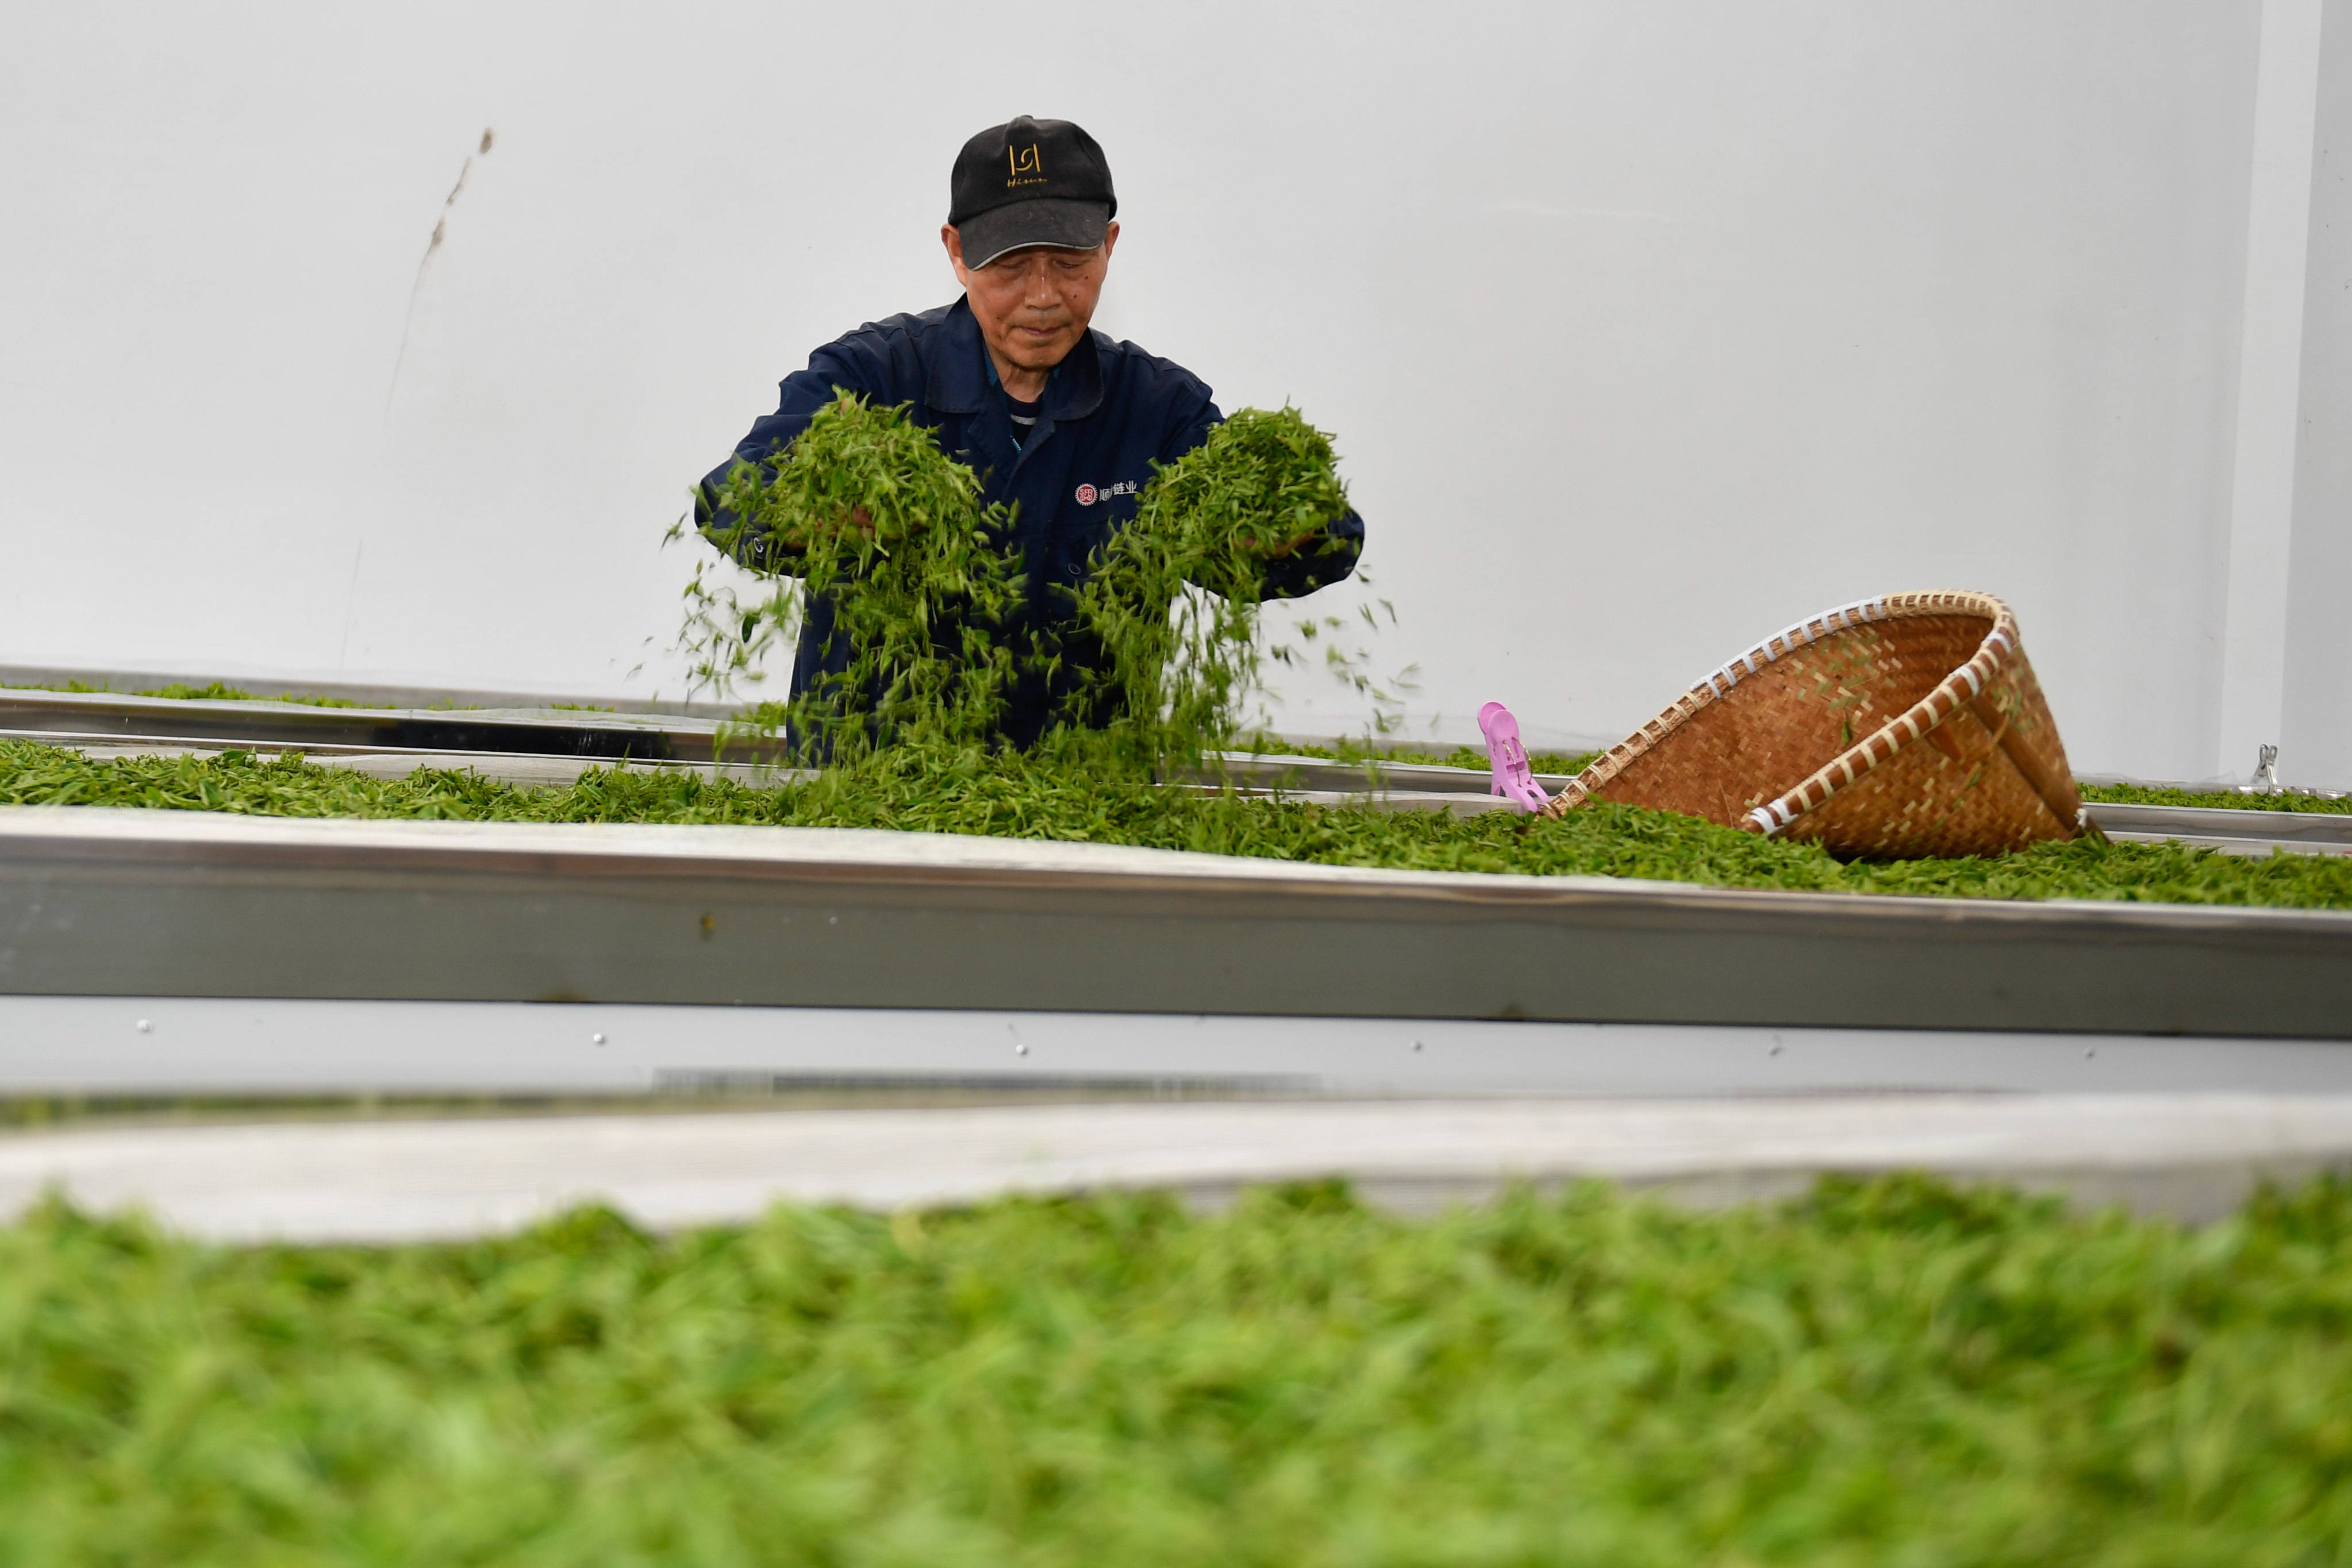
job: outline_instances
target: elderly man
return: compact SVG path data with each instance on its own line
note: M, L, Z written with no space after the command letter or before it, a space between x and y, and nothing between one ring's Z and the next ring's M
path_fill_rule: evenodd
M769 462L842 390L886 405L904 405L945 450L981 476L984 501L1013 505L1027 593L1024 621L1008 634L1030 639L1059 639L1069 597L1052 589L1082 582L1097 547L1131 518L1154 462L1171 463L1202 442L1222 417L1206 385L1183 368L1089 329L1119 232L1112 179L1098 144L1075 123L1021 117L971 137L955 161L943 243L965 297L950 306L868 324L813 353L808 368L782 380L778 411L757 421L729 459L698 488L698 521L753 568L789 571L790 562L768 539L729 536L733 519L717 506L718 489L737 461ZM1267 547L1263 575L1268 596L1299 595L1349 574L1360 552L1362 522L1352 511L1319 535ZM835 634L832 605L811 604L792 676L795 697L820 675L847 668L852 652ZM1033 672L1013 695L1005 738L1024 745L1041 733L1064 693Z

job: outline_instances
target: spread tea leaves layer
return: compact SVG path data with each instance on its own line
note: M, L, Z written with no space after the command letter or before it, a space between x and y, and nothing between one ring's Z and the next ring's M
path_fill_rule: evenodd
M649 1237L608 1211L581 1210L514 1237L384 1249L204 1247L47 1206L0 1233L0 1563L34 1564L752 1564L1479 1565L1915 1564L1955 1568L2337 1563L2352 1555L2352 1188L2323 1182L2199 1231L1909 1178L1832 1182L1789 1206L1692 1215L1586 1186L1412 1222L1367 1210L1332 1185L1256 1192L1213 1217L1140 1194L886 1216L781 1207L752 1226Z
M866 827L1129 845L1330 864L1496 873L1616 875L1747 888L2022 899L2066 898L2352 909L2352 858L2284 854L2252 860L2171 844L2048 843L1998 858L1843 864L1815 847L1762 837L1675 815L1597 802L1552 822L1499 811L1466 818L1436 812L1391 812L1181 792L1061 756L923 746L896 748L806 782L761 790L688 773L591 769L567 788L519 789L457 771L426 770L390 782L289 758L135 758L95 762L68 750L0 740L0 804L144 806L285 816L511 821L678 823Z

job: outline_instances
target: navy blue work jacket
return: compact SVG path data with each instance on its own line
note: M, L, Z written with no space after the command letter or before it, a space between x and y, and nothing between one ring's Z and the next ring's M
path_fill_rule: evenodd
M808 368L782 380L778 410L755 423L729 461L706 478L698 490L698 521L722 533L736 521L717 505L718 488L739 459L765 464L806 426L815 412L845 388L884 405L911 405L910 416L982 480L982 501L1016 507L1013 526L1027 583L1026 625L1010 629L1016 637L1059 637L1066 657L1085 657L1066 632L1068 597L1047 593L1047 584L1079 584L1094 551L1132 517L1154 461L1170 464L1200 444L1222 417L1206 385L1180 366L1092 331L1051 375L1034 427L1016 445L1008 405L966 300L949 306L868 324L813 353ZM1363 523L1352 510L1329 529L1332 542L1266 564L1265 590L1269 597L1296 596L1349 575L1360 552ZM793 667L792 692L796 697L819 675L846 669L852 650L835 637L832 603L811 603ZM1041 733L1063 692L1032 676L1013 693L1005 738L1024 745ZM734 548L738 558L756 569L789 570L789 561L769 555L765 538L746 538Z

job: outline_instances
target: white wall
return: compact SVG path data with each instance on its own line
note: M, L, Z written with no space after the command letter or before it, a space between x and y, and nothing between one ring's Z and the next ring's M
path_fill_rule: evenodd
M1909 587L1979 586L2013 601L2079 768L2180 779L2252 764L2219 752L2247 311L2284 285L2248 260L2256 131L2295 123L2257 83L2319 78L2320 187L2301 353L2263 361L2282 418L2352 414L2352 195L2339 194L2352 78L2343 27L2260 70L2265 0L1977 0L1962 5L1581 0L1445 10L1395 5L702 5L115 6L19 2L0 23L0 660L679 695L669 640L688 553L656 547L692 479L719 460L809 349L862 321L953 297L936 241L951 153L970 132L1020 111L1079 119L1108 148L1127 227L1101 324L1200 371L1228 407L1290 399L1338 436L1372 541L1366 564L1402 619L1376 657L1422 668L1414 719L1464 736L1481 700L1511 701L1537 740L1613 739L1753 638L1834 601ZM2343 668L2352 460L2322 421L2290 440L2294 611L2279 613L2289 779L2352 784ZM461 162L486 124L498 141L475 167L410 311L419 257ZM1296 694L1288 726L1327 731L1353 716L1318 687Z
M2317 121L2310 211L2289 575L2278 630L2284 644L2281 772L2289 779L2322 779L2339 788L2352 779L2352 616L2346 602L2352 590L2352 13L2331 3L2318 59ZM2225 754L2223 762L2243 766L2242 759Z

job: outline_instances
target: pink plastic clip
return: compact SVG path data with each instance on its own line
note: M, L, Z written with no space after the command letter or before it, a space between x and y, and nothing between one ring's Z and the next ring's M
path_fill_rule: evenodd
M1503 704L1490 701L1478 713L1478 724L1487 742L1492 771L1491 794L1502 796L1525 812L1537 813L1549 804L1549 795L1534 782L1515 718Z

